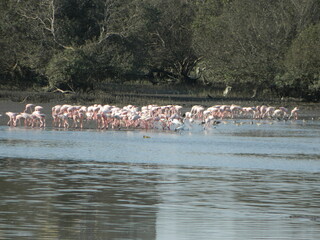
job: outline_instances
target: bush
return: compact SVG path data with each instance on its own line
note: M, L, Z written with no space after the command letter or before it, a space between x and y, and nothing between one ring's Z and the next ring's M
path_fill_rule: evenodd
M301 97L305 98L309 100L319 98L320 90L320 24L316 24L309 27L302 31L300 35L295 39L289 49L284 62L285 68L285 73L278 79L277 83L279 87L286 87L290 91L296 91L301 93Z
M67 49L53 56L47 67L46 72L49 82L50 87L55 88L60 88L64 90L82 90L92 86L92 82L90 80L94 71L93 70L93 61L87 56L83 53L81 49L75 50Z

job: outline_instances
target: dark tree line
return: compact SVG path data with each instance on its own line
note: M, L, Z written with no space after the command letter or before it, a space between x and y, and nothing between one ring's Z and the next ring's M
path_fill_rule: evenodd
M320 90L320 0L314 0L182 0L60 0L0 0L0 82L2 86L23 89L33 87L46 87L51 90L56 88L75 91L91 88L96 84L110 79L120 82L144 79L156 84L168 84L205 85L209 87L222 86L232 86L240 91L248 91L277 94L281 96L301 97L312 100L319 100Z

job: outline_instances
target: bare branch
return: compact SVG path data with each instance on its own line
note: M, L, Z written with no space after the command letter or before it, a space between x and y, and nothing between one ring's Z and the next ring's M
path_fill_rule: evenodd
M20 16L24 17L24 18L33 20L37 22L41 25L43 29L50 33L52 37L53 41L61 47L67 49L73 49L73 47L69 46L65 46L65 45L58 41L56 34L56 26L55 19L56 13L58 9L55 4L55 0L43 0L38 3L38 4L35 9L34 6L29 6L28 3L23 3L24 7L21 8L19 12ZM18 4L23 4L19 2L18 2Z
M70 94L70 93L74 94L75 92L74 91L64 90L61 89L56 87L56 89L52 92L60 92L64 94Z

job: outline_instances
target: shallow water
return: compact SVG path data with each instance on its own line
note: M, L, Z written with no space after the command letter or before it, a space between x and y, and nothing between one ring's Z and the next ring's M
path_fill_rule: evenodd
M0 239L300 239L320 239L320 121L309 121L275 122L263 121L256 125L245 121L234 124L229 120L205 132L199 125L188 131L176 132L146 131L99 131L95 130L69 131L54 129L31 129L0 127Z

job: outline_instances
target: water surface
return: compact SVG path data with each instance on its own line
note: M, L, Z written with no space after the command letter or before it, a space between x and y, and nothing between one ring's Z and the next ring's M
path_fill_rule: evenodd
M85 130L65 131L57 129L32 129L0 127L0 239L298 239L317 239L320 235L320 123L315 121L271 122L265 121L255 125L248 121L234 124L230 121L221 124L212 129L205 131L198 125L189 131L175 132L124 130L110 131Z

